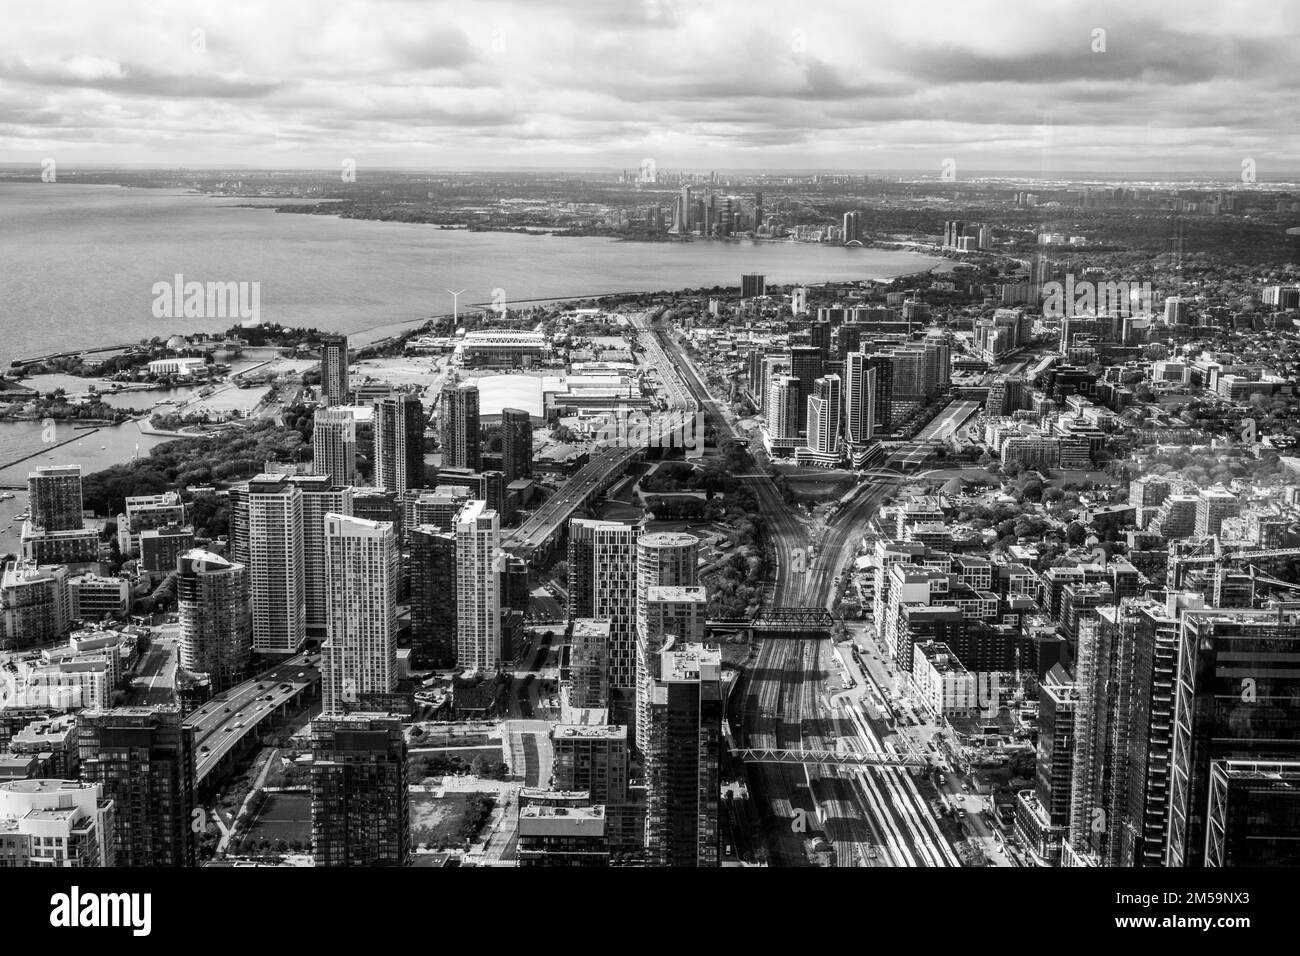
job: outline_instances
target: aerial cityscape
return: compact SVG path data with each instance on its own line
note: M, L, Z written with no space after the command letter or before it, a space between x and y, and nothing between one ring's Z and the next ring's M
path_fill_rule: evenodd
M233 869L430 868L1179 870L1300 866L1300 164L1294 80L1300 9L1202 5L835 5L814 13L775 3L488 3L477 8L363 1L318 5L80 3L66 24L15 9L0 51L0 868L154 868ZM1153 917L1141 883L1111 880L1106 925L1250 928L1247 893L1164 894L1172 915ZM54 926L120 926L81 876L37 915Z

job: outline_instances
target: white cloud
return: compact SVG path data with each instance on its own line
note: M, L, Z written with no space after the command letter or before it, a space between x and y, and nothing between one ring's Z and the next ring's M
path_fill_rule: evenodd
M37 4L10 5L0 39L0 162L25 162L51 154L71 163L336 165L340 155L367 156L372 163L447 165L633 165L653 154L661 166L927 168L952 155L962 168L1236 169L1242 155L1254 155L1263 170L1300 167L1293 61L1300 21L1296 7L1186 0L1151 3L998 2L794 3L769 0L539 0L455 2L199 0L187 3L68 0L55 18ZM1106 30L1106 52L1092 50L1096 28Z

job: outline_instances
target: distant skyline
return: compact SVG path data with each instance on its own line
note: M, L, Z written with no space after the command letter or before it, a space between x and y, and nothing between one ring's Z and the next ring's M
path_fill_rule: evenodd
M1127 171L1071 170L1034 171L967 169L954 181L958 184L983 182L1136 184L1141 183L1197 183L1227 187L1244 186L1236 170ZM661 185L670 190L677 187L670 179L680 172L695 175L716 172L721 179L822 175L833 176L852 175L909 182L929 180L941 182L931 169L836 168L830 167L729 169L725 167L660 167ZM459 166L419 166L371 164L368 168L386 173L464 175L491 174L582 175L616 176L625 171L632 179L638 167L630 163L622 166L566 164L549 166L505 165ZM72 163L60 165L65 180L67 172L108 172L116 170L134 172L213 172L310 174L315 173L335 175L335 168L306 165L269 165L178 163L173 165L138 163ZM1263 187L1300 187L1300 161L1294 169L1272 169L1272 179L1259 179L1255 185ZM0 182L8 174L20 174L25 180L40 174L39 162L0 162Z
M1249 158L1260 182L1293 177L1300 165L1300 98L1295 95L1294 51L1300 38L1300 5L1188 2L947 2L790 4L763 0L603 0L478 0L472 3L358 0L328 3L207 0L183 3L71 0L52 10L31 4L8 4L0 37L0 164L106 165L336 169L346 159L365 167L459 169L634 169L647 157L663 169L935 173L950 159L959 180L974 174L1180 178L1195 174L1234 181Z

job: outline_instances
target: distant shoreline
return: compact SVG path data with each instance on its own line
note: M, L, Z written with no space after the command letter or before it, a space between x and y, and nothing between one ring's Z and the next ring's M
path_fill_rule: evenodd
M380 324L344 333L350 343L364 347L409 330L409 327L456 317L452 313L444 313ZM618 290L554 296L547 296L515 300L507 305L533 305L564 304L613 297L650 295L654 292L640 290ZM140 343L128 343L119 345L97 346L12 361L11 367L24 366L72 356L122 350L133 347ZM925 268L886 276L872 280L824 280L838 284L854 281L870 281L891 282L939 272L950 272L959 262L942 259L937 264ZM392 330L390 335L365 341L352 342L354 337L369 335L384 330ZM907 249L887 249L910 255L939 258L928 253ZM483 308L495 304L489 301L466 303L466 309ZM117 391L144 391L155 390L150 388L123 389ZM878 246L864 248L888 248ZM178 331L171 334L185 334ZM807 283L814 286L820 283Z
M452 312L383 324L345 333L350 345L367 346L409 330L409 326L420 325L432 321L454 318ZM622 290L559 296L550 296L509 301L508 306L523 305L566 304L580 301L622 296L639 296L655 294L654 292ZM949 271L958 263L951 260L944 260L928 268L901 273L874 280L825 280L837 284L845 284L851 281L871 281L890 282L929 274L938 271ZM353 342L353 337L383 331L392 330L390 335L363 342ZM466 303L466 310L494 305L490 301ZM893 251L932 258L940 258L926 253L903 249ZM807 283L814 286L819 283Z
M884 246L865 247L860 256L849 254L842 247L826 244L745 239L717 242L717 251L710 251L713 240L693 240L701 243L686 251L676 242L646 244L643 248L677 247L663 271L647 266L638 273L626 252L615 254L615 248L630 249L619 237L595 235L584 238L610 242L609 277L619 285L580 293L538 294L512 302L524 306L568 303L578 300L617 296L637 296L661 290L734 286L741 272L775 272L790 280L808 279L848 284L868 279L887 281L944 267L942 258L917 250ZM443 314L426 312L427 306L408 293L387 307L371 301L354 316L355 327L336 311L324 322L316 321L318 309L309 315L283 317L282 324L318 328L325 332L343 334L360 344L403 333ZM146 335L157 335L159 328L141 329L140 336L133 335L138 323L133 319L117 328L104 330L109 337L88 336L84 347L72 347L79 335L60 339L52 336L32 335L24 344L21 339L8 345L14 350L5 364L28 364L65 355L120 351ZM73 185L97 186L88 193L109 189L141 195L162 193L211 208L238 205L246 209L275 209L286 201L267 197L227 197L181 189L134 185L69 182ZM219 333L230 326L201 318L195 325L169 331L189 335L200 332ZM529 282L540 293L558 277L536 269L536 284ZM456 252L458 267L474 273L474 257ZM356 219L355 222L372 222L378 227L407 225L413 227L428 224ZM523 248L490 246L495 250L502 249L503 263ZM718 267L735 258L737 271L720 273ZM692 267L693 250L700 249L700 267ZM480 240L502 235L498 231L479 232ZM580 283L584 270L576 265L571 273ZM433 223L433 236L462 230L443 230ZM601 247L586 247L592 256L602 256ZM482 309L488 303L479 300L466 308ZM928 258L924 268L915 263L917 256ZM452 237L444 241L460 247L462 241ZM597 268L588 277L602 282ZM492 284L484 280L478 283L483 292ZM57 324L58 316L51 316L44 324ZM471 240L464 240L470 250L478 248ZM897 257L895 262L872 261ZM753 258L744 252L747 247L754 251ZM573 254L568 254L561 261L570 262ZM630 289L623 283L637 283ZM724 256L723 247L731 249Z
M351 345L365 347L403 333L413 327L433 321L455 318L454 313L443 313L379 324L344 333ZM547 296L515 300L507 305L530 305L565 304L611 297L651 295L652 291L636 290L618 290L554 296ZM854 281L872 281L889 282L952 270L959 262L942 259L937 263L926 268L886 276L872 280L825 280L838 284ZM139 344L131 343L126 345L100 346L52 354L31 359L15 360L12 366L34 364L58 358L124 349ZM907 249L890 249L902 253L930 258L939 258L928 253ZM466 309L483 308L494 304L490 301L466 303ZM375 333L390 330L388 335L365 339ZM875 246L863 248L887 248ZM133 389L141 392L149 389Z

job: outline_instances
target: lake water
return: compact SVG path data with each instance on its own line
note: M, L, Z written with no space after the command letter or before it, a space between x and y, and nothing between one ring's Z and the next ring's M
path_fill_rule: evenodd
M31 375L22 380L22 385L45 395L61 387L70 400L77 401L87 396L90 387L95 387L99 397L106 405L117 409L147 411L164 402L177 403L193 398L199 394L200 388L196 386L159 389L125 389L114 392L108 391L114 384L103 379L81 377L63 374Z
M164 437L142 434L139 423L129 422L122 425L82 429L74 429L70 423L56 422L54 428L54 443L46 442L46 432L38 422L0 422L0 485L24 485L28 472L40 465L80 464L85 475L128 460L137 454L144 456L154 446L170 439Z
M492 301L494 289L503 289L507 301L738 284L741 273L758 272L779 283L886 278L925 269L945 261L908 252L800 243L746 242L635 243L595 237L561 237L442 230L426 225L346 220L328 216L288 214L180 191L57 184L0 184L0 363L73 349L126 343L159 335L228 328L238 320L153 318L154 283L182 274L188 282L260 282L260 315L266 321L352 333L396 326L452 310L450 290L463 290L460 304Z
M10 489L25 488L27 474L41 465L80 464L85 475L128 461L136 455L146 456L151 448L168 440L164 437L143 435L135 422L89 430L74 430L70 424L56 423L54 437L56 445L48 443L42 426L35 422L2 422L0 429L0 485ZM24 490L17 490L13 499L0 500L0 555L17 550L20 526L12 523L13 516L26 510L28 498Z
M907 252L798 243L746 242L630 243L610 239L465 232L421 225L348 220L327 216L285 214L180 191L57 184L0 183L0 369L15 359L183 333L226 329L237 319L155 319L153 285L182 273L187 281L259 282L262 320L350 333L360 343L452 308L450 289L461 290L460 305L492 300L495 288L504 290L507 301L738 284L741 273L764 273L774 283L884 279L944 264L945 260ZM21 484L34 464L76 462L88 473L131 458L166 439L142 435L135 423L104 429L56 449L45 444L38 423L0 423L0 485ZM169 396L121 394L110 401L118 407L146 407ZM84 390L83 381L64 376L69 393ZM8 518L15 501L0 502L0 524ZM39 451L39 457L11 464Z

